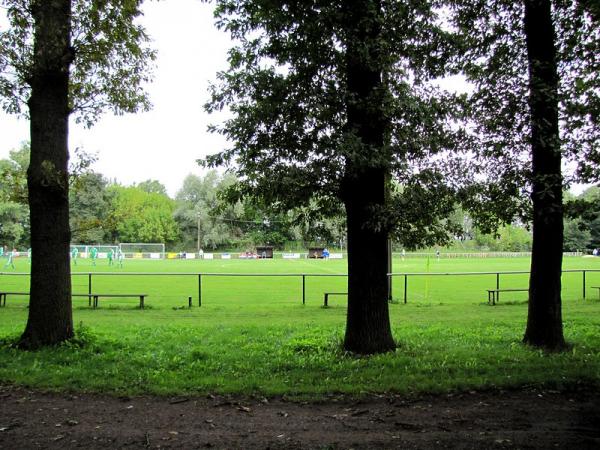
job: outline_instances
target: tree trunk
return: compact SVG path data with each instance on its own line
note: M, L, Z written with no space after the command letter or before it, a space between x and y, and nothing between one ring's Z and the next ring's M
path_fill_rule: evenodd
M356 140L356 149L346 157L346 171L342 187L342 196L346 208L348 240L348 308L344 348L355 353L370 354L395 350L395 344L391 331L387 299L388 239L387 229L373 222L373 213L385 205L387 194L387 166L389 162L384 153L385 116L383 112L384 89L382 83L382 68L379 50L380 25L378 20L381 10L379 2L366 0L360 2L348 1L345 7L348 19L346 50L347 56L346 70L349 101L347 109L348 131Z
M524 342L533 346L555 351L565 348L562 323L561 302L561 284L563 232L562 178L558 120L558 75L557 71L554 28L552 21L550 0L526 0L524 21L528 55L530 96L529 100L530 108L532 136L532 159L533 241L527 326L524 337Z
M73 337L69 251L70 239L68 194L68 122L69 112L68 97L69 69L72 59L72 50L70 44L71 0L38 0L31 3L34 20L34 58L31 79L31 96L29 100L31 145L30 165L28 171L28 183L31 226L31 241L32 255L29 314L26 328L20 340L20 347L30 349L57 344Z

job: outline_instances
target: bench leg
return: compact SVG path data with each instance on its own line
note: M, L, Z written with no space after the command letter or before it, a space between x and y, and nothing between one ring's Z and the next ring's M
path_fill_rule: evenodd
M328 307L328 295L326 292L324 295L324 307Z
M140 296L140 309L144 309L144 296Z

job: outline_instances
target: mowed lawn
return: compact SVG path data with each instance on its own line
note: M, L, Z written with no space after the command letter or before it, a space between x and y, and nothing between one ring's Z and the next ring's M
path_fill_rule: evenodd
M83 259L73 269L73 292L87 293L90 273L93 293L148 293L146 310L137 309L138 299L100 299L100 309L89 309L87 298L74 299L74 319L79 338L76 344L37 352L20 352L9 346L23 329L27 318L26 297L9 297L6 308L0 308L0 382L58 389L110 392L118 394L155 393L172 395L179 394L232 393L318 397L328 393L419 392L530 384L557 386L582 381L596 383L600 382L600 303L596 286L600 286L600 272L586 272L587 294L584 301L582 272L563 274L563 312L566 337L574 349L561 355L548 355L520 345L527 316L526 293L503 293L497 307L488 306L486 289L496 287L496 272L525 271L530 267L528 258L434 259L410 258L394 260L393 273L424 273L408 277L407 301L404 305L404 275L393 279L394 302L389 305L397 352L361 359L341 351L346 312L346 297L331 297L329 308L322 308L323 292L345 292L346 277L333 276L346 273L346 260L184 260L160 261L126 260L123 268L108 267L106 260L99 260L95 267ZM567 257L564 261L564 270L600 270L600 258ZM9 273L0 274L0 290L27 290L28 276ZM527 274L504 274L500 276L500 287L527 287ZM28 272L29 264L24 258L17 260L15 273ZM452 272L492 272L488 275L434 275ZM202 307L198 307L198 273L202 273ZM288 274L304 274L306 305L302 304L303 278ZM279 274L261 278L253 274ZM187 308L189 296L195 306Z

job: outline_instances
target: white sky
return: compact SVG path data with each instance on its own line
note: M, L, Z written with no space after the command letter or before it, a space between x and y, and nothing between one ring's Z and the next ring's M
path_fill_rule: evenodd
M227 145L223 137L206 132L207 125L218 120L217 116L210 116L204 112L202 106L208 99L208 83L216 78L216 72L226 68L226 53L231 45L228 35L214 28L213 6L196 0L165 0L158 2L145 2L143 23L154 42L153 47L158 50L154 82L148 88L154 108L149 112L133 115L118 116L106 115L90 130L71 122L69 143L71 151L76 147L82 147L88 152L97 154L98 162L93 166L94 170L127 185L149 179L157 179L166 186L169 193L172 197L180 187L185 176L190 173L201 174L204 170L194 161L202 156L222 150ZM20 143L29 139L29 121L0 113L0 158L6 158L10 150L17 148Z

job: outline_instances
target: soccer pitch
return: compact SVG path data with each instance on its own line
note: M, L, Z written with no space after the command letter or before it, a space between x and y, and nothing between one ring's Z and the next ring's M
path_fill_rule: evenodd
M139 310L137 299L100 299L99 309L89 309L87 298L74 298L73 316L81 348L77 343L35 352L19 352L10 346L23 330L27 319L26 297L8 297L6 308L0 308L0 379L10 383L65 390L82 390L119 393L205 394L210 392L318 397L326 393L339 392L360 395L370 392L426 392L487 387L507 387L533 383L554 386L582 381L600 382L600 303L597 290L589 286L600 286L600 272L587 272L587 298L583 301L581 272L563 274L563 318L566 340L574 345L573 351L551 356L521 345L527 316L526 293L503 294L497 307L488 306L485 289L495 288L496 275L437 275L433 273L528 271L529 262L527 258L479 259L407 259L394 259L393 273L425 273L408 278L408 304L403 304L404 276L393 279L394 302L389 305L392 330L399 347L396 352L365 358L354 358L341 350L346 318L346 297L333 297L328 308L323 308L323 291L345 292L345 277L305 277L306 305L302 304L302 276L213 276L207 274L298 274L333 275L346 273L346 260L126 260L123 268L111 267L102 259L95 266L83 259L73 269L73 292L87 293L90 272L94 293L148 293L146 310ZM565 257L564 270L600 270L600 259ZM3 273L0 277L1 290L27 290L28 276ZM501 287L527 287L527 274L501 275ZM198 272L202 274L202 307L198 307ZM17 260L16 272L27 272L29 267L26 260ZM189 295L195 306L187 308Z
M282 259L249 260L239 259L189 260L126 260L122 269L116 265L109 266L107 260L98 260L94 266L90 260L80 259L77 266L72 266L72 284L74 293L88 293L91 273L91 293L142 293L148 295L147 304L150 308L165 308L187 306L191 296L193 306L198 307L200 295L203 307L214 306L239 310L246 308L251 312L256 308L274 309L302 305L303 299L308 306L322 305L324 292L346 292L346 260ZM427 303L479 304L487 300L486 289L496 288L497 273L501 273L500 284L502 288L525 288L528 283L528 274L501 274L503 272L529 271L529 258L415 258L393 259L392 272L400 275L392 277L392 293L395 302L403 302L405 293L404 283L407 282L406 294L408 302ZM6 271L0 279L0 289L10 291L27 291L28 277L16 274L29 272L29 263L24 258L16 262L15 274ZM563 274L563 300L575 300L583 298L583 281L581 272ZM600 270L600 258L567 257L564 261L563 270ZM592 271L586 274L587 296L597 296L598 292L589 287L600 285L600 274ZM101 299L102 305L136 305L135 299ZM511 301L525 301L527 293L510 293L501 296ZM331 297L331 307L345 305L345 297ZM74 308L87 306L87 298L74 298ZM9 298L9 305L27 302L26 298ZM486 275L464 274L487 271Z

